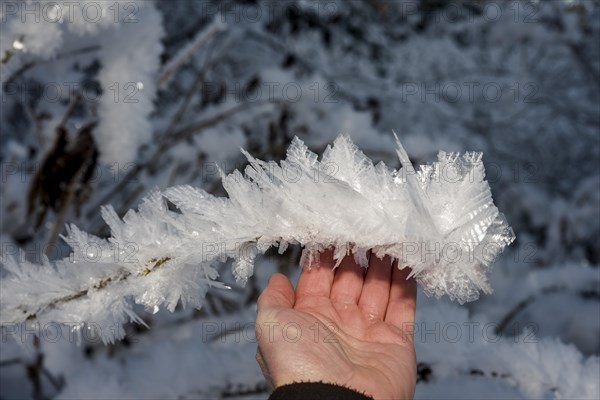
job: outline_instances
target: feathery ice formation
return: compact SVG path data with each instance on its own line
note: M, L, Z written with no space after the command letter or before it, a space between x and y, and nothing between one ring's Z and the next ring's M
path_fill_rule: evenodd
M481 153L456 154L439 152L438 161L415 170L399 140L397 151L402 167L399 171L391 170L383 163L375 165L345 136L340 136L324 152L320 160L296 137L290 145L286 159L279 163L261 161L244 152L249 162L244 175L237 170L221 179L229 197L216 197L198 188L180 186L150 193L136 211L130 210L121 221L111 206L102 208L102 216L111 229L111 238L101 239L70 226L65 241L73 248L69 258L37 265L14 257L3 257L2 264L8 273L0 282L0 323L4 325L18 323L31 319L73 324L76 329L93 322L106 342L123 337L122 325L130 320L144 323L131 309L135 302L157 312L161 306L173 310L178 302L200 308L208 287L227 287L216 280L218 264L232 257L234 277L243 285L253 273L255 256L276 245L282 254L290 243L304 245L303 264L309 268L316 263L320 250L333 247L337 264L348 254L366 268L368 249L377 257L388 255L397 260L400 268L408 267L427 294L439 297L445 294L461 303L478 299L480 291L491 293L487 273L494 259L516 237L495 205L485 176ZM166 199L176 205L178 210L168 210Z

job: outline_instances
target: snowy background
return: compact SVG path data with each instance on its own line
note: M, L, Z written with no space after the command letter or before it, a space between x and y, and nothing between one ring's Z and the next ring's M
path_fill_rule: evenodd
M490 279L495 293L465 305L419 295L415 342L418 356L417 398L600 398L600 46L600 2L595 0L507 1L378 0L326 1L85 1L68 2L6 1L0 2L1 141L0 238L3 256L16 254L18 248L32 262L69 256L69 249L59 236L68 222L103 238L110 234L100 215L100 205L112 204L121 216L151 190L186 183L223 196L218 168L228 172L246 165L239 147L264 160L281 160L292 137L299 136L313 151L320 152L340 133L348 133L370 158L399 168L390 130L397 131L414 163L433 161L437 151L482 151L495 202L517 234L517 240L496 262ZM280 271L297 280L300 247L279 256L275 250L262 257L245 288L235 284L229 264L220 269L221 278L232 290L210 289L201 310L179 307L173 312L136 310L148 326L127 324L125 339L106 346L94 332L75 336L69 327L45 326L36 340L33 326L10 327L2 330L0 361L0 398L267 398L268 390L253 356L256 348L254 329L255 301L272 272Z

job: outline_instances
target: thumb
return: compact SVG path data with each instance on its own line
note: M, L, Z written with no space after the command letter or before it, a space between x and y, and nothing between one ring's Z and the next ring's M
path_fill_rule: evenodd
M270 277L269 281L267 286L259 297L257 301L258 312L271 308L290 308L294 306L295 300L295 293L292 284L286 276L280 273L276 273Z

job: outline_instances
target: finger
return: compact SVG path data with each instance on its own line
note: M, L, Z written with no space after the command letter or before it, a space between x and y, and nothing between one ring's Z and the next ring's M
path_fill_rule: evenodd
M392 272L392 265L390 256L386 256L381 259L372 254L361 294L358 303L360 308L377 318L384 319L390 295L390 291Z
M334 302L349 304L357 304L361 293L364 282L365 269L356 263L353 255L347 255L342 261L340 265L336 270L331 291L330 299Z
M414 323L415 310L416 304L416 282L414 278L406 279L411 271L407 266L400 271L397 267L397 262L395 262L393 267L390 291L390 296L384 321L401 329L407 328Z
M257 312L271 308L290 308L294 306L295 300L295 296L293 287L290 281L284 274L276 273L270 277L268 284L259 297L257 301Z
M314 296L319 297L329 297L334 276L333 250L327 248L320 256L318 265L310 268L310 269L305 266L302 266L302 271L297 285L296 292L297 299Z

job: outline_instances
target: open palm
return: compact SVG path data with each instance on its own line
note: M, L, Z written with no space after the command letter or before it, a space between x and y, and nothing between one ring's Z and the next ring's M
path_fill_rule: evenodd
M257 359L266 377L274 387L301 381L334 383L354 389L378 399L397 399L412 398L416 382L416 362L413 341L413 330L416 286L413 279L406 280L408 269L399 270L387 257L382 260L372 255L366 274L354 261L352 256L346 257L334 271L332 253L327 251L322 254L319 267L304 268L295 291L287 277L278 273L272 276L267 287L259 298L256 330L259 341Z

